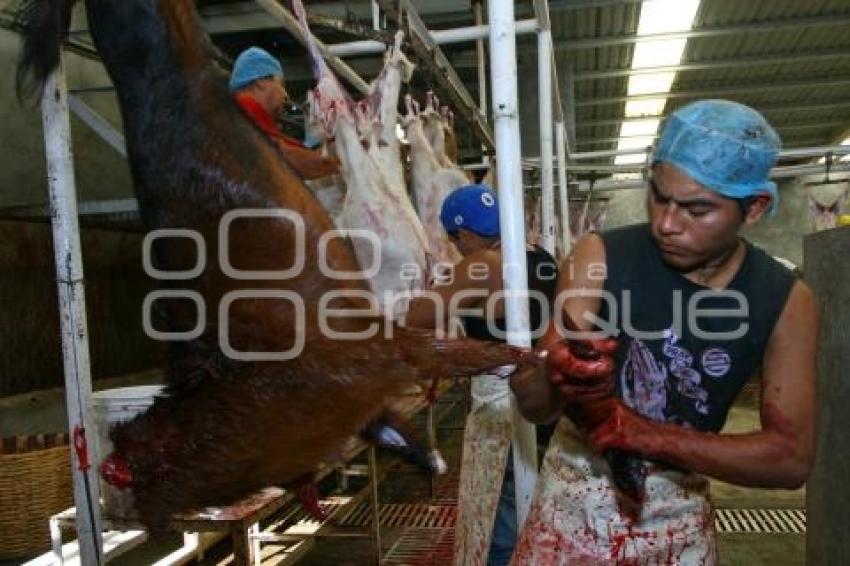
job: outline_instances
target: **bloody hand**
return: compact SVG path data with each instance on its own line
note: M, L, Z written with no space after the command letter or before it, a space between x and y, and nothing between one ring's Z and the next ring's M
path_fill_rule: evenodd
M612 356L617 348L617 341L613 339L604 340L572 341L561 341L549 350L548 361L551 369L550 376L551 382L558 387L568 404L573 405L580 405L601 400L612 395L614 387L613 377L615 366Z
M588 435L588 442L595 451L600 453L611 448L647 455L653 441L658 439L659 433L657 424L635 412L618 399L612 398L585 408L585 418L583 423Z

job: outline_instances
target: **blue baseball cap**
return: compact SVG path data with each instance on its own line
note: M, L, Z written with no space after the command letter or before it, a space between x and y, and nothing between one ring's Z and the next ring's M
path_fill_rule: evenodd
M653 163L663 162L672 164L706 187L730 198L740 199L767 192L772 198L770 212L775 211L779 198L776 184L769 179L769 172L776 162L781 144L779 136L762 115L752 108L739 103L723 100L705 100L689 104L676 111L666 120L653 155Z
M442 206L440 217L441 223L448 234L462 228L485 237L496 237L500 236L498 201L495 193L487 185L473 184L458 188L445 199Z
M283 76L283 70L280 62L266 51L258 47L250 47L241 53L237 58L234 64L229 83L229 87L231 91L238 90L259 79L274 76Z

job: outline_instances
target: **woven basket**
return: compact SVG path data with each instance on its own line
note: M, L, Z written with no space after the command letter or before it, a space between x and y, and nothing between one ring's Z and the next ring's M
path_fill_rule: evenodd
M50 516L73 506L73 483L70 465L69 447L64 435L38 436L4 439L0 447L0 559L15 559L42 553L51 548L48 521Z

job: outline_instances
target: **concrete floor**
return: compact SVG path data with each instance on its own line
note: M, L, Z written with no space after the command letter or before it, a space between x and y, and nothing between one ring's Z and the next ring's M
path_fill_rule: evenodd
M720 564L730 566L793 566L805 564L805 534L771 534L721 533L719 537ZM805 488L797 490L769 490L745 488L711 480L711 496L716 509L805 509ZM759 413L754 396L744 393L730 412L724 432L736 433L759 430Z
M791 566L805 563L805 534L767 534L721 533L719 539L721 565L748 565ZM805 490L781 491L749 489L712 481L712 498L717 509L805 509ZM309 566L374 564L374 551L370 539L334 538L322 536L327 532L324 528L314 540L312 547L300 560L299 564ZM380 499L382 503L411 503L430 501L431 486L427 478L392 457L385 456L380 458L381 466L387 470L380 487ZM459 458L463 419L463 403L457 403L446 412L439 432L440 446L450 465L456 467ZM757 402L752 390L747 389L731 412L725 432L743 432L759 428ZM116 558L111 564L132 566L150 564L179 546L179 536L172 539L156 543L147 543L125 555ZM61 422L62 412L38 411L38 418L26 418L27 432ZM224 541L211 549L201 564L208 565L230 564L229 542ZM382 552L384 556L406 532L406 528L383 528ZM279 564L284 556L281 547L263 545L263 564ZM11 414L2 410L4 419L0 419L0 430L9 430ZM350 493L365 489L365 483L352 482ZM149 382L151 376L140 376L136 381ZM333 486L324 486L325 494ZM445 563L443 555L436 563Z

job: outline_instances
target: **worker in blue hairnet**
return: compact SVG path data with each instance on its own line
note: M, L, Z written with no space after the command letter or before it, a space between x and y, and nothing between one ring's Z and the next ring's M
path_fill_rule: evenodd
M235 61L229 82L229 87L236 102L250 120L277 148L289 166L304 179L310 180L334 174L339 172L339 160L335 157L324 157L317 151L306 149L300 141L284 134L277 122L289 97L285 87L283 71L281 63L266 51L258 47L250 47L242 52Z
M706 476L741 486L796 489L805 483L813 461L818 314L812 290L789 270L740 236L741 229L755 224L778 207L777 186L768 178L781 146L777 134L759 113L743 104L709 99L680 108L667 119L653 156L647 199L648 223L585 235L573 249L569 269L561 268L558 288L564 312L575 324L551 325L539 348L548 354L548 370L523 372L510 381L525 417L541 423L560 419L545 458L528 518L520 532L514 564L715 564L718 558ZM761 376L761 429L747 434L721 434L729 409L746 382ZM600 336L616 337L616 349L601 347ZM575 330L600 332L580 343ZM629 494L624 480L632 479L639 489ZM626 458L635 465L622 468L614 456Z

